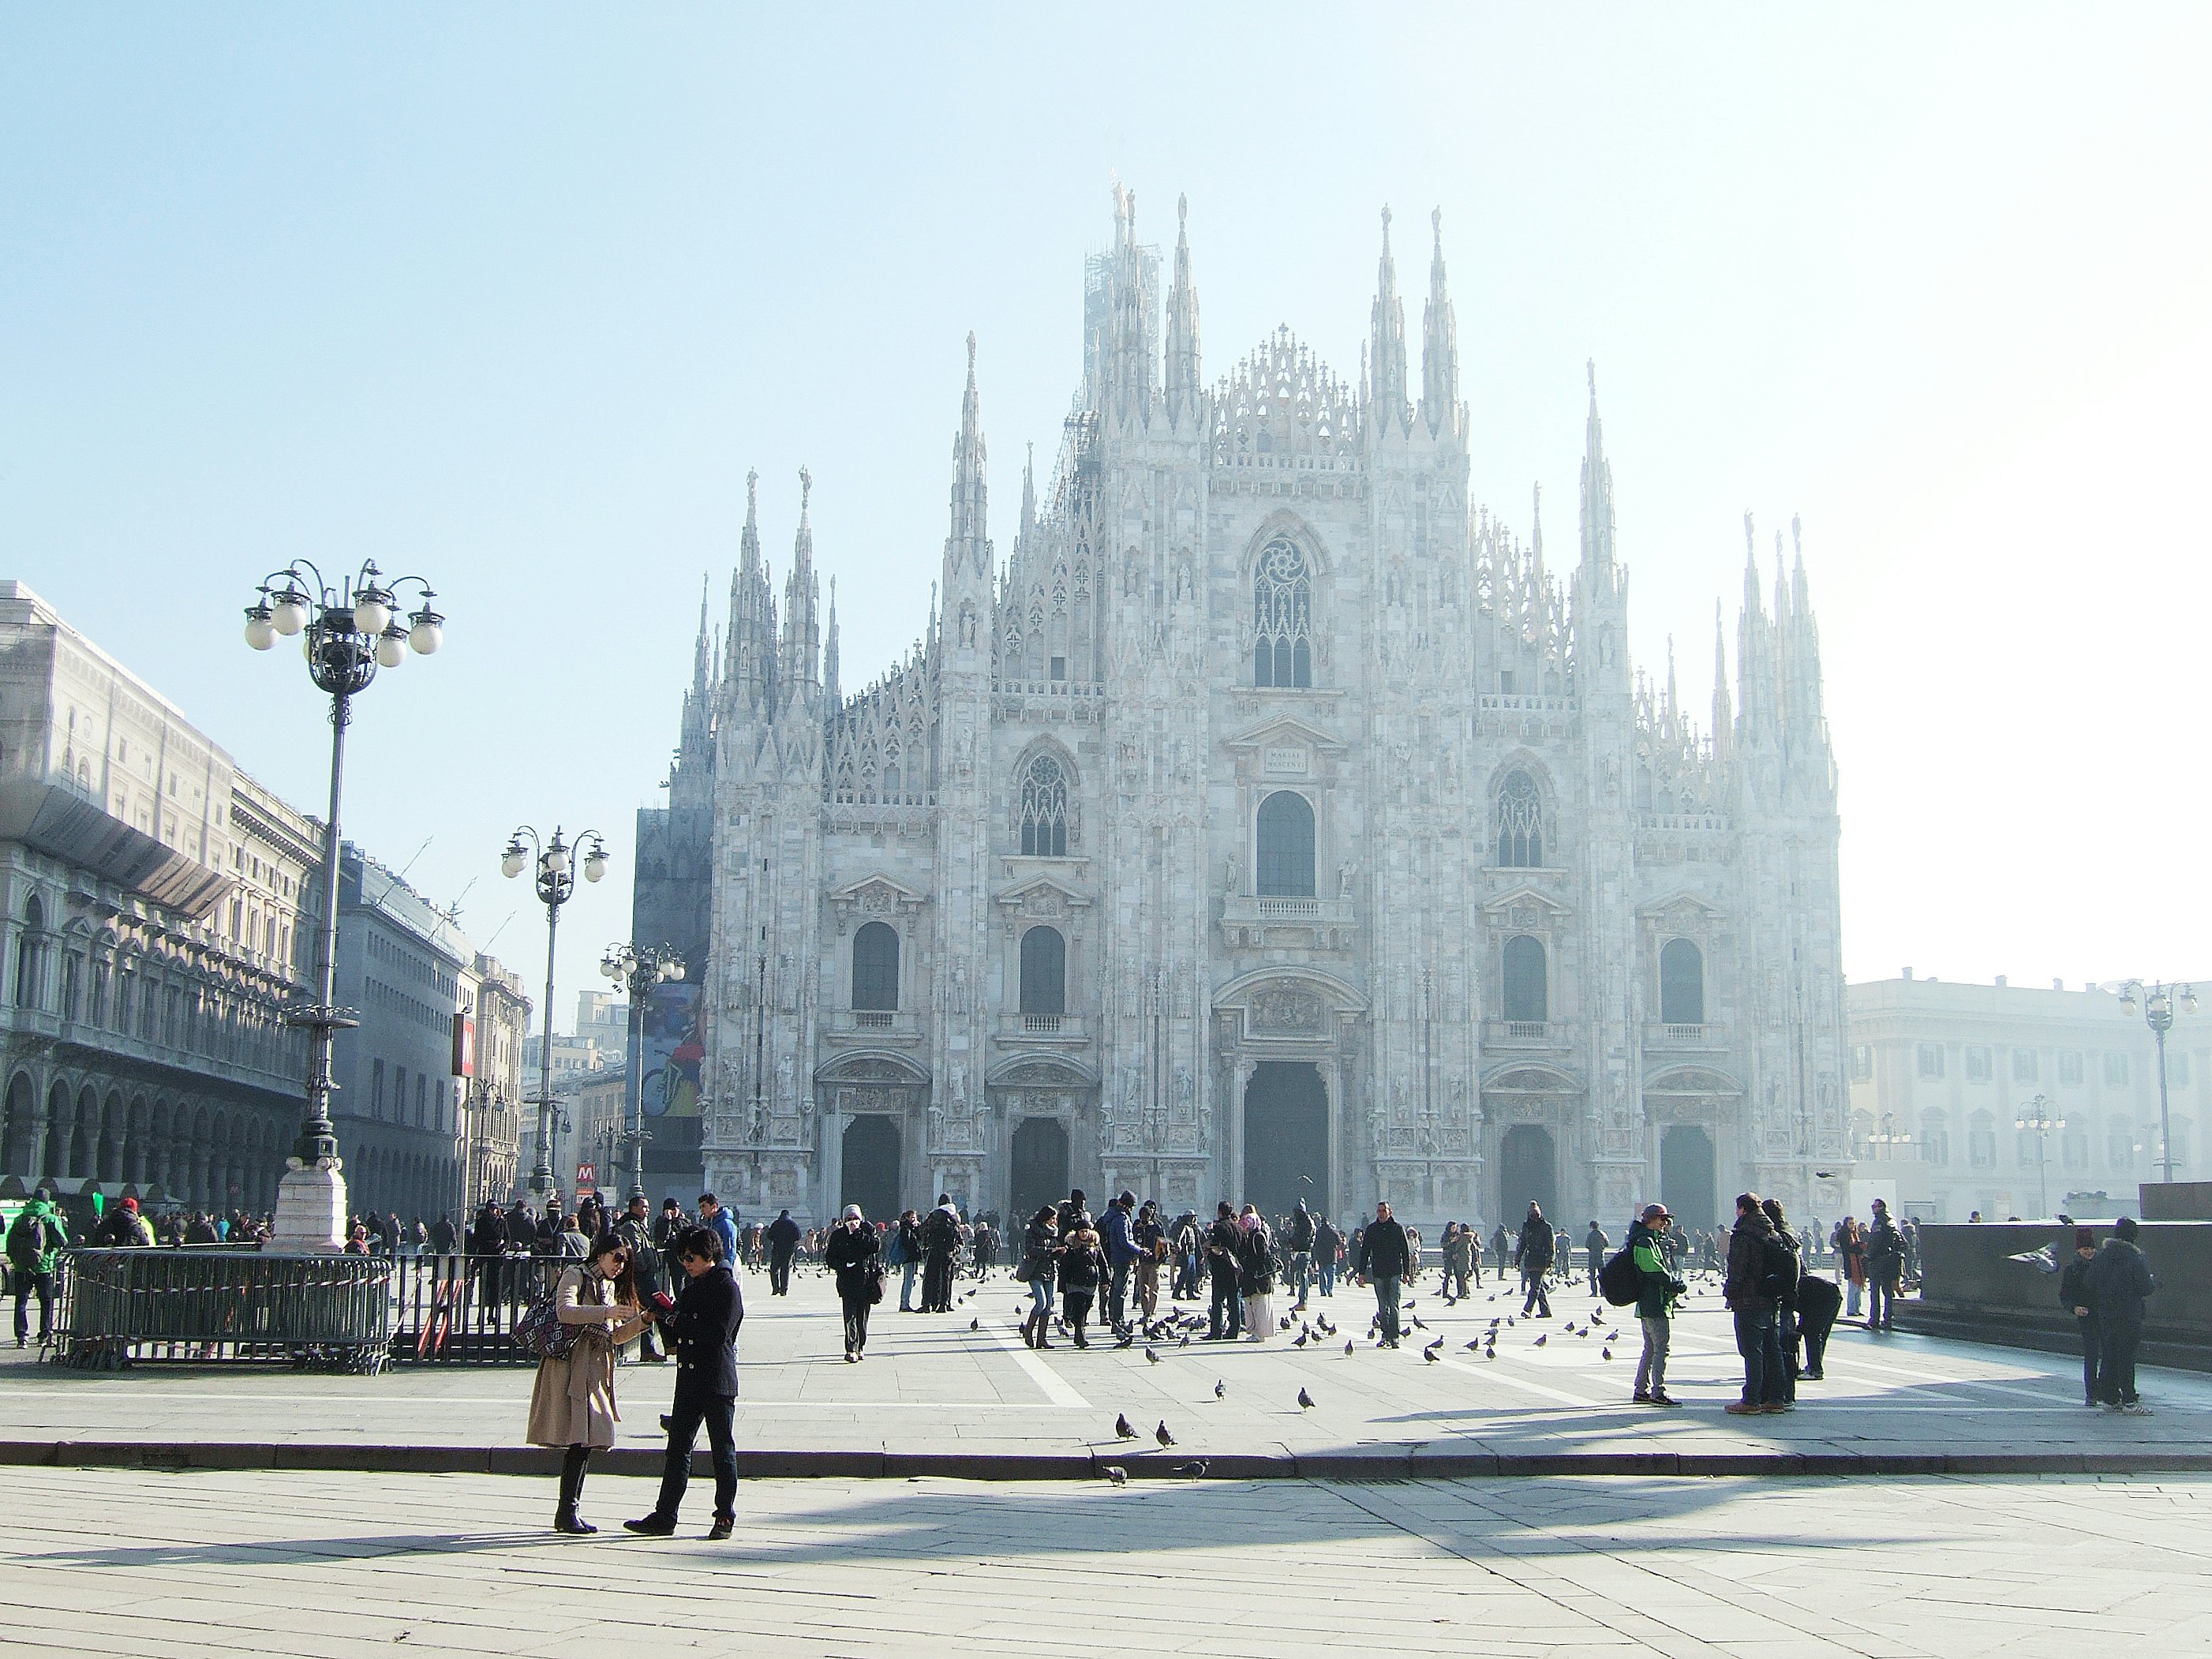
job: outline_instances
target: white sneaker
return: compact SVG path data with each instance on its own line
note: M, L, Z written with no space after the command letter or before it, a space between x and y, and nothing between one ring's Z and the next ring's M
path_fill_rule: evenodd
M2119 1409L2127 1414L2138 1415L2145 1415L2151 1414L2151 1407L2138 1400L2123 1404Z

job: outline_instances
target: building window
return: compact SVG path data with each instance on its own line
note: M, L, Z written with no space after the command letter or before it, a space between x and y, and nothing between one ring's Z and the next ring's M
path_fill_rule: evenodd
M1066 945L1060 931L1047 925L1030 927L1021 938L1020 954L1019 1012L1025 1016L1060 1016L1065 1014Z
M1311 805L1296 791L1278 791L1262 801L1257 817L1256 892L1262 896L1313 896L1315 893L1315 822Z
M2136 1147L2132 1125L2124 1121L2115 1121L2108 1126L2107 1161L2115 1171L2131 1172L2136 1169Z
M1947 1119L1942 1112L1930 1112L1923 1117L1919 1139L1921 1156L1923 1162L1939 1167L1947 1167L1950 1161L1950 1147Z
M2123 1054L2106 1053L2103 1057L2103 1078L2107 1087L2125 1087L2129 1081L2129 1057Z
M426 1074L417 1073L415 1082L415 1127L419 1129L426 1127L427 1107Z
M27 901L18 940L15 967L16 977L15 1002L18 1007L33 1008L41 1006L41 989L40 983L42 969L40 935L44 928L43 906L34 895Z
M1669 1025L1703 1025L1705 1018L1702 953L1692 940L1676 938L1663 946L1660 958L1660 998L1662 1023Z
M2188 1165L2190 1159L2190 1124L2187 1119L2173 1118L2170 1125L2170 1154L2172 1163L2178 1167Z
M374 1059L372 1063L370 1108L372 1116L380 1121L384 1117L385 1061L381 1059Z
M1533 778L1525 770L1516 769L1507 775L1498 795L1496 809L1497 864L1503 868L1536 868L1543 866L1542 799Z
M1068 790L1065 770L1055 758L1040 755L1030 759L1024 771L1018 796L1018 828L1022 854L1025 856L1065 857L1067 851Z
M1310 653L1311 582L1306 562L1301 550L1286 538L1272 540L1261 553L1255 580L1255 684L1261 687L1308 688L1312 684Z
M2061 1051L2057 1056L2058 1077L2062 1085L2079 1086L2083 1081L2082 1055L2077 1051Z
M1996 1140L1993 1120L1986 1113L1976 1113L1969 1122L1969 1161L1972 1167L1978 1169L1994 1168L1996 1164Z
M1992 1079L1993 1069L1991 1050L1986 1046L1969 1045L1964 1049L1965 1077L1968 1083L1987 1083Z
M880 921L870 921L860 928L854 938L852 968L852 1008L860 1011L895 1011L898 1005L900 939L894 928Z
M1548 1019L1546 951L1540 941L1530 935L1517 935L1505 941L1503 952L1503 1016L1509 1024L1526 1023L1540 1024Z
M2061 1143L2061 1161L2063 1168L2072 1171L2087 1170L2089 1162L2088 1136L2085 1127L2077 1124L2070 1124L2063 1133Z
M1850 1059L1850 1076L1852 1082L1871 1082L1874 1073L1873 1051L1870 1044L1856 1044L1851 1047Z
M1945 1074L1945 1058L1942 1045L1932 1043L1920 1043L1917 1048L1917 1073L1922 1079L1942 1079Z
M2033 1084L2038 1081L2039 1070L2037 1054L2033 1049L2014 1048L2010 1055L2013 1082L2022 1084Z
M2174 1050L2166 1056L2168 1081L2174 1086L2186 1086L2191 1081L2190 1056L2186 1051Z

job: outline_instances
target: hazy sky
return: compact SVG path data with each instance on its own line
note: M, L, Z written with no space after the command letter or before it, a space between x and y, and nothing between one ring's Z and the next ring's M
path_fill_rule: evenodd
M1596 358L1639 660L1659 672L1672 635L1686 700L1708 707L1717 597L1734 632L1750 509L1771 580L1773 532L1802 514L1843 791L1845 957L1850 975L2038 979L2207 971L2212 888L2203 869L2212 254L2212 9L1188 7L745 13L732 6L9 8L0 26L0 572L23 578L296 804L320 803L328 728L296 657L246 650L239 615L261 572L295 555L429 574L451 618L445 653L391 675L362 700L351 749L347 828L532 978L542 970L543 916L495 863L516 821L605 831L617 869L566 913L561 1022L605 943L625 934L634 809L659 801L707 572L722 610L751 466L780 585L807 465L818 564L840 581L845 683L859 686L917 635L939 561L966 332L977 331L998 542L1010 545L1024 443L1050 456L1079 370L1081 261L1109 240L1111 180L1135 190L1140 236L1172 246L1176 196L1187 193L1209 379L1286 321L1348 378L1356 374L1387 202L1417 328L1429 209L1442 207L1481 499L1522 528L1540 482L1554 548L1571 546L1587 356Z

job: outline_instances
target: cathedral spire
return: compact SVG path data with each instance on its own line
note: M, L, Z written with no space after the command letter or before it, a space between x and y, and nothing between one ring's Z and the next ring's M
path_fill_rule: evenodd
M1033 544L1036 526L1036 496L1034 479L1034 442L1025 445L1025 457L1023 475L1023 487L1018 538L1024 547Z
M732 577L730 619L725 639L726 676L747 705L757 705L769 700L775 676L776 651L773 599L760 547L757 512L757 471L748 471L747 503L739 564Z
M951 504L951 528L946 556L946 586L951 588L953 576L985 556L987 514L986 447L981 428L976 369L977 340L972 331L967 337L968 366L959 434L956 441ZM975 566L975 573L988 584L990 570L987 561Z
M1733 716L1730 705L1726 656L1726 641L1722 601L1716 599L1716 628L1712 711L1712 741L1717 751L1724 751L1732 736Z
M1594 359L1587 364L1590 398L1586 425L1586 447L1581 477L1581 556L1584 563L1598 569L1610 567L1613 562L1615 524L1609 463L1603 453L1601 425L1596 399Z
M842 700L839 676L839 637L836 598L836 577L830 579L828 611L823 658L823 679L825 694L825 708L832 715L839 710Z
M1166 331L1165 398L1170 423L1180 423L1186 413L1196 414L1201 383L1198 301L1191 272L1191 258L1187 229L1188 195L1178 197L1178 233L1172 284L1168 302Z
M710 664L709 608L710 574L702 572L702 600L698 635L695 647L695 659L692 692L696 697L703 697L707 689Z
M1378 264L1377 290L1372 310L1370 398L1371 419L1378 434L1405 432L1408 421L1407 353L1403 308L1395 289L1395 264L1389 241L1390 211L1386 204L1382 211L1382 246Z
M1434 239L1429 298L1424 313L1423 388L1420 415L1432 436L1462 436L1463 424L1458 392L1458 366L1455 317L1447 292L1445 266L1441 241L1441 208L1432 210L1431 220Z
M785 696L800 696L803 689L819 684L819 630L817 620L819 583L813 565L810 516L811 473L803 466L799 473L802 491L801 515L794 539L793 564L787 582L784 613L785 623L781 678Z

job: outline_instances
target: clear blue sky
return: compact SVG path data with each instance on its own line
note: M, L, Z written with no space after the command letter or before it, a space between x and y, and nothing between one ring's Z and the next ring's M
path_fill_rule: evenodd
M0 562L173 699L249 769L305 806L320 802L326 728L295 659L249 654L237 627L255 578L294 554L429 574L451 618L447 652L378 685L355 728L349 830L412 878L533 975L544 925L495 861L516 820L605 830L617 872L568 912L562 1021L603 944L625 933L633 809L658 800L707 571L721 611L751 465L781 581L803 463L813 471L817 560L840 581L846 683L861 684L918 633L940 550L966 332L977 331L999 540L1009 543L1024 443L1051 453L1079 368L1081 259L1107 240L1111 180L1136 191L1140 234L1171 244L1175 197L1188 192L1209 376L1285 321L1350 377L1367 324L1382 204L1392 204L1416 322L1428 209L1442 207L1482 498L1521 526L1541 482L1555 546L1571 538L1586 356L1597 360L1641 660L1659 672L1672 635L1686 698L1706 705L1716 597L1735 626L1749 508L1762 544L1802 513L1844 787L1846 954L1851 974L2037 978L2206 970L2212 890L2202 870L2206 570L2212 10L2191 8L1115 8L747 12L733 6L11 7L0 21Z

